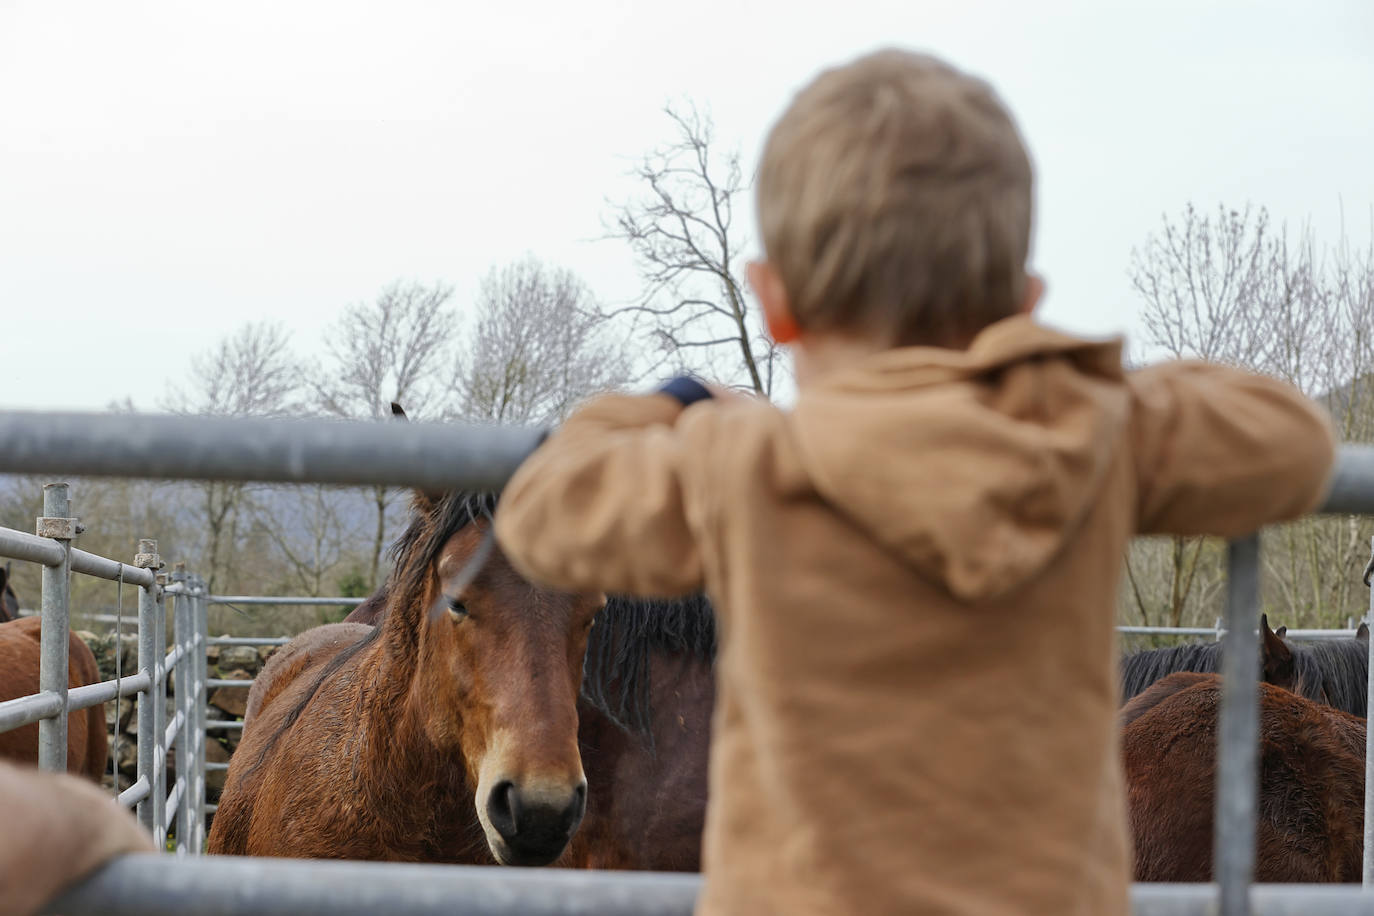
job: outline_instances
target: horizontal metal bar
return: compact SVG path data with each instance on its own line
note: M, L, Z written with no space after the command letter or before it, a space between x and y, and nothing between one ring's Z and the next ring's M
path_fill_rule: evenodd
M192 911L203 916L307 916L372 916L379 912L404 916L443 914L447 916L573 916L577 914L691 916L700 883L698 875L296 860L212 856L176 857L147 854L118 857L44 907L43 913L168 916L181 916ZM1374 916L1374 894L1354 885L1256 885L1251 892L1256 916ZM1205 884L1134 884L1129 895L1134 916L1198 916L1216 911L1217 887Z
M220 763L209 761L205 765L206 772L215 771L227 771L229 767L229 763Z
M207 681L207 687L211 689L220 688L251 688L254 680L209 678Z
M207 719L205 723L205 727L207 731L211 730L222 729L227 730L242 729L244 725L242 721L211 719Z
M177 710L176 714L167 725L164 732L163 748L164 752L172 748L182 727L186 720L185 713L181 710Z
M136 567L73 548L71 554L71 567L72 571L111 581L118 581L123 569L123 581L127 584L151 588L156 584L156 573L150 569Z
M441 914L448 916L511 916L515 914L581 916L690 916L700 880L695 876L628 872L614 873L553 869L524 869L361 862L303 861L215 856L174 857L146 854L117 858L52 902L43 912L69 916L138 914L142 916L182 916L190 911L202 916L300 916L305 913L338 916Z
M243 596L210 595L207 602L212 605L309 606L355 606L363 602L367 598L299 596L301 597Z
M0 528L0 556L25 561L37 563L46 566L59 566L63 559L63 551L56 541L8 528Z
M68 712L88 708L115 699L116 695L121 696L129 696L147 691L151 685L151 677L146 671L121 678L118 682L110 680L91 685L70 689L68 696Z
M132 807L150 796L150 789L148 781L145 777L140 777L136 782L119 794L115 802L124 807Z
M186 784L184 776L178 776L167 798L164 809L165 820L169 825L173 822L178 806L182 799L186 789Z
M366 421L200 417L140 414L9 412L0 412L0 473L52 473L167 479L245 480L352 485L391 485L443 490L499 488L536 445L542 431L531 428L499 427L460 423L402 423Z
M1349 629L1297 629L1289 628L1284 635L1285 639L1300 641L1317 641L1337 639L1346 639L1355 638L1358 631Z
M1319 512L1327 514L1374 514L1374 446L1345 444L1340 447L1329 491Z
M204 810L209 813L217 812L218 805L213 803L206 803L204 806Z
M1217 628L1194 627L1166 627L1144 626L1117 626L1116 631L1121 634L1132 635L1167 635L1190 636L1215 636L1220 632Z
M164 674L171 672L187 653L187 647L184 645L178 645L168 652L164 658Z
M46 692L17 698L0 703L0 733L5 732L45 719L61 715L63 708L62 699L58 694Z
M239 645L258 646L269 645L273 646L284 645L290 642L293 637L229 637L213 637L208 640L208 645Z
M1250 897L1254 916L1374 916L1374 893L1355 885L1291 885L1259 884L1251 886ZM1218 902L1218 887L1210 884L1191 884L1137 883L1131 887L1132 913L1136 916L1201 916L1215 913Z

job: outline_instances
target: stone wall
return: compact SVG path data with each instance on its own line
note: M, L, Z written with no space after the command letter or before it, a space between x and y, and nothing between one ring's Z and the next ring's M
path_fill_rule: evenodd
M117 758L121 791L134 783L137 777L136 719L134 698L130 697L105 704L105 715L110 741L110 753ZM215 679L251 681L278 647L228 646L213 645L207 649L208 677ZM116 657L119 656L120 674L127 676L137 672L137 637L128 633L118 640L113 633L99 635L85 631L76 631L95 655L102 680L116 677ZM209 691L207 719L241 720L247 703L248 689L220 687ZM209 731L206 743L206 761L227 764L241 737L241 729ZM206 773L207 802L216 803L225 781L226 771L211 770ZM175 779L175 752L168 754L168 785ZM113 777L107 770L104 782L107 788L114 789Z

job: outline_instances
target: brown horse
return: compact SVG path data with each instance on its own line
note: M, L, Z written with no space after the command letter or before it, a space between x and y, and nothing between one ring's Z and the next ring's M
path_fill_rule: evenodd
M669 871L699 871L707 789L707 763L714 692L715 625L711 605L700 595L676 601L656 601L611 595L591 632L578 705L579 747L588 782L587 809L581 827L558 865L585 868ZM384 589L353 611L341 626L379 623L387 606ZM523 613L522 606L570 599L527 584L508 613ZM253 698L250 692L249 715L253 714ZM282 664L300 664L284 657Z
M548 864L562 855L585 810L586 786L577 746L576 700L589 628L604 599L600 596L536 596L498 555L488 559L469 583L465 568L481 543L495 501L480 494L455 493L436 498L417 495L412 523L395 547L395 567L381 625L319 628L297 639L268 663L255 687L254 708L232 762L209 839L211 853L524 865Z
M1361 880L1365 720L1262 682L1260 686L1260 801L1257 836L1256 880L1267 882L1336 882ZM1217 718L1220 705L1220 677L1214 674L1178 673L1159 681L1122 708L1122 748L1130 822L1136 850L1137 881L1204 882L1212 880L1213 826Z
M1288 642L1283 637L1287 629L1270 630L1266 615L1261 615L1261 671L1265 682L1361 717L1366 715L1369 628L1362 622L1354 638L1326 639L1310 643ZM1221 642L1211 642L1145 650L1123 657L1121 665L1123 703L1127 702L1160 679L1174 672L1216 673L1220 668Z
M39 692L41 618L28 617L0 624L0 702ZM108 744L103 707L98 705L68 714L68 740L67 763L68 771L86 776L99 784L105 768ZM0 758L31 764L38 762L39 725L32 723L0 734ZM100 679L96 661L89 647L73 633L69 633L68 660L68 687L73 688L97 683Z

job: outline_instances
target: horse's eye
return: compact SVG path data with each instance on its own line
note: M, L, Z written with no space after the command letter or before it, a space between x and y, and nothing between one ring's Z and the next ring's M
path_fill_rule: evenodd
M468 616L468 610L460 599L454 598L448 599L448 608L450 613L457 619L461 619Z

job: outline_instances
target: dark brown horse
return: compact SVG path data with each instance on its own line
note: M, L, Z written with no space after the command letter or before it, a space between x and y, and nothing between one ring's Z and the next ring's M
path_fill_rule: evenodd
M578 707L580 752L588 783L587 809L580 829L559 864L568 867L669 871L699 871L707 788L707 763L714 692L715 623L711 605L700 595L674 602L610 596L589 637ZM379 623L388 604L384 589L355 609L341 626ZM570 600L528 584L507 613L522 613L522 603Z
M579 746L588 783L587 809L582 825L559 864L566 867L666 871L699 871L707 788L707 763L714 684L711 668L715 647L714 618L709 604L700 596L671 603L611 596L593 628L587 651L581 696L578 703ZM349 615L347 623L373 624L381 618L387 602L370 599ZM546 601L552 596L529 584L522 601Z
M254 708L231 764L208 844L211 853L524 865L548 864L562 855L584 812L586 786L577 746L576 702L589 628L604 599L600 596L530 595L528 587L498 555L489 558L469 583L464 575L489 523L493 500L481 495L456 493L437 498L417 496L413 521L394 549L395 565L380 626L335 625L306 633L269 661L254 689Z
M1284 626L1276 632L1269 628L1266 615L1261 615L1261 664L1263 681L1361 717L1366 715L1369 628L1362 622L1354 638L1325 639L1309 643L1284 640ZM1214 673L1220 670L1221 642L1212 642L1146 650L1123 657L1121 667L1123 702L1129 701L1158 680L1176 672Z
M41 619L37 617L28 617L0 624L0 702L39 692ZM108 746L103 707L99 705L68 714L67 771L83 775L99 783L105 768ZM38 760L39 728L37 722L0 734L0 758L36 765ZM100 679L96 661L89 647L75 634L69 633L68 660L68 687L73 688L97 683Z
M1256 880L1266 882L1336 882L1360 880L1363 821L1365 720L1265 683L1260 685L1260 801L1257 836ZM1136 879L1143 881L1204 882L1212 880L1213 826L1217 718L1220 705L1220 676L1212 674L1180 673L1161 679L1122 708L1122 748L1130 822L1136 853Z

